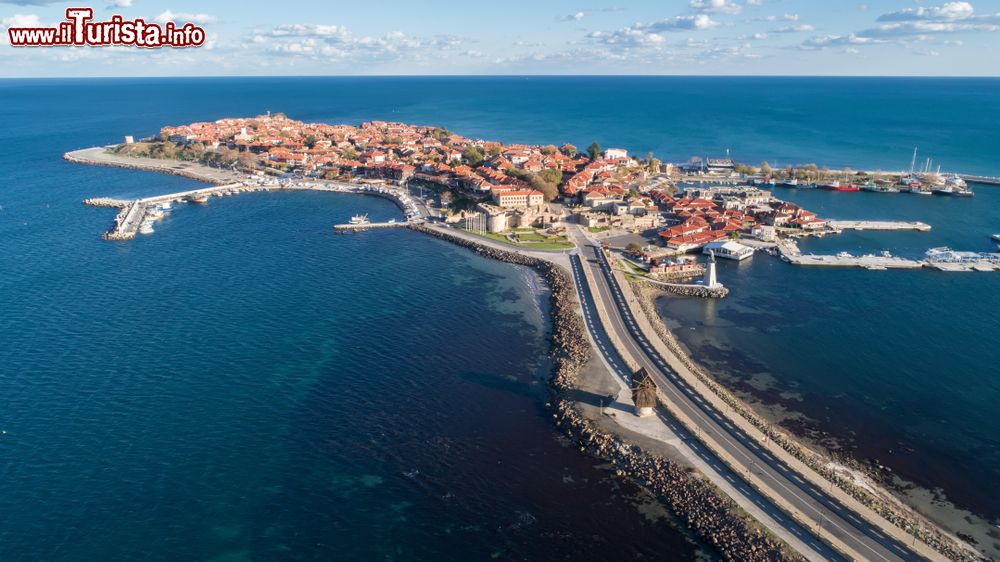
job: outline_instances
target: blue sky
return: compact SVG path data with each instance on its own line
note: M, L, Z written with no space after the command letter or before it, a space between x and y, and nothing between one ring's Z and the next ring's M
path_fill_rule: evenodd
M1000 75L1000 0L943 2L904 0L668 0L652 1L602 0L511 0L496 2L425 0L196 2L181 0L101 0L90 4L100 21L118 13L128 18L199 23L210 37L204 48L152 51L129 48L13 48L6 42L8 26L50 25L62 20L66 6L88 6L87 2L64 3L47 0L0 0L0 76L328 75L403 74L615 74L884 75Z

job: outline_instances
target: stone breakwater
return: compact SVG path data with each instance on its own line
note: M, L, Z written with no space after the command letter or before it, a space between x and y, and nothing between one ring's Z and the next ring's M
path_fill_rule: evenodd
M728 288L722 287L714 287L710 288L705 286L672 284L666 284L662 285L655 285L660 290L679 296L706 298L723 298L729 294ZM634 283L642 283L646 285L654 285L646 280L638 280Z
M737 413L790 454L893 524L919 539L950 559L972 562L986 559L958 545L928 521L920 520L897 503L875 494L867 488L856 483L853 477L843 469L837 470L836 465L846 467L851 471L864 474L874 481L879 481L879 476L853 458L839 455L835 458L828 458L804 447L792 438L774 429L772 424L759 416L740 399L719 384L686 353L676 338L663 322L655 308L655 300L663 291L640 281L632 281L633 287L641 308L663 342L700 381Z
M511 251L496 249L449 233L419 225L411 225L411 229L466 247L480 255L504 262L533 268L544 278L550 289L550 310L552 329L551 353L553 362L549 383L552 393L551 405L555 423L584 451L611 462L619 476L628 478L647 488L663 501L707 543L712 545L728 560L753 561L802 560L799 556L742 512L734 502L709 482L677 463L648 453L616 436L603 431L581 413L564 395L575 387L579 374L589 361L592 351L582 320L576 312L576 292L569 274L553 263Z
M75 156L70 153L64 153L63 159L70 162L84 164L110 167L146 171L152 171L169 174L214 184L220 185L231 183L231 181L208 177L191 170L179 169L168 167L164 164L163 166L144 165L140 163L127 163L120 161L103 160L80 158ZM165 163L171 163L176 161L164 160ZM176 163L181 164L185 162L177 160Z

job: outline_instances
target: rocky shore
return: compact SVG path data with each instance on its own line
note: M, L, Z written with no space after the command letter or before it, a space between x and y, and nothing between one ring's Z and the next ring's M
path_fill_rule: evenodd
M179 160L163 160L163 165L144 164L140 161L132 162L125 162L121 158L104 160L95 158L80 158L71 153L64 153L63 159L70 162L84 164L110 167L146 171L152 171L169 174L209 183L220 185L231 183L232 180L214 178L201 174L194 170L178 169L178 166L186 163Z
M514 252L493 248L449 233L419 225L410 225L411 229L448 241L469 249L480 255L508 263L531 267L545 279L550 289L550 303L552 330L551 352L553 364L549 382L552 398L550 403L555 423L579 445L580 449L612 463L618 475L630 479L647 488L663 501L707 543L713 545L723 557L729 560L752 561L802 560L797 554L762 528L723 493L702 477L674 462L648 453L617 436L604 432L578 411L573 402L565 398L566 393L574 388L578 376L590 358L592 351L582 320L576 311L576 292L568 273L553 263Z
M828 458L802 446L794 439L774 428L773 424L756 414L748 405L721 385L694 361L689 356L663 322L655 308L655 299L665 292L640 281L633 281L632 285L641 308L663 342L701 382L736 412L790 454L896 526L919 539L950 559L971 562L986 559L957 544L928 521L919 520L897 503L873 493L866 487L858 484L851 473L862 473L874 483L881 478L868 467L849 457L841 458Z

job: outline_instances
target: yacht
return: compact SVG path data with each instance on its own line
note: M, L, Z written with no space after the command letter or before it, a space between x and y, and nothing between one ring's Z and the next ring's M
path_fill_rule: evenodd
M961 177L956 174L953 174L945 180L945 186L950 187L954 189L967 189L967 183Z
M355 215L350 219L350 224L356 226L362 226L370 224L367 214L361 214Z
M149 220L144 220L140 227L139 232L143 234L152 234L154 231L153 226L153 222Z

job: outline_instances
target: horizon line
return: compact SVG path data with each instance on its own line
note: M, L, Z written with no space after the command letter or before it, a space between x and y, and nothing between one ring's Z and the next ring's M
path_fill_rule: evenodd
M306 74L284 75L252 74L222 74L218 75L150 75L146 76L122 75L68 76L3 76L0 80L76 80L99 79L168 79L172 78L191 79L244 78L439 78L443 79L450 78L857 78L880 79L1000 79L1000 75L888 75L860 74L856 75L844 74L618 74Z

